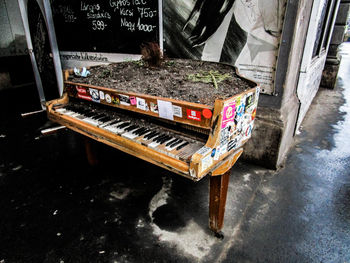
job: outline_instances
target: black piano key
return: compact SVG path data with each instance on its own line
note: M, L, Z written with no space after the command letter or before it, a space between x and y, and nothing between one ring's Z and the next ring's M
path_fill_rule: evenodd
M139 134L137 135L141 136L151 131L148 129L143 130L145 131L139 132Z
M172 148L179 144L183 142L183 140L182 139L178 139L178 140L171 144L169 147Z
M118 123L122 121L120 119L116 119L118 120L115 120L109 123L108 125L113 125Z
M108 116L106 116L101 118L100 117L99 121L104 122L110 121L112 119Z
M133 133L138 135L139 133L140 132L144 130L144 127L142 127L138 128L138 129L133 131Z
M125 127L125 131L131 131L139 127L138 125L132 125L126 128Z
M163 138L160 142L160 144L164 144L164 143L172 138L172 136L167 135L167 136Z
M173 139L166 144L165 146L168 146L173 143L177 140L179 139L175 138Z
M97 115L93 117L93 118L97 120L98 119L105 117L105 114L101 113Z
M157 136L155 135L160 134L156 131L152 131L152 132L146 135L145 137L146 139L150 139L152 137Z
M123 123L117 126L116 127L120 129L124 128L128 126L130 126L131 123L129 122L125 122L127 123Z
M160 136L160 133L155 131L156 132L152 135L148 136L148 138L150 141L153 137L153 141L156 137Z
M154 142L158 142L159 139L164 137L165 135L166 134L161 134L157 136L152 139Z
M189 142L185 142L181 144L182 145L177 146L176 150L180 150L181 149L187 145L189 144Z

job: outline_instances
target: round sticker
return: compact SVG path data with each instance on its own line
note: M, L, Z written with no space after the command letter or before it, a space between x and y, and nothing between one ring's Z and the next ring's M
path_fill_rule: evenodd
M202 113L205 118L208 119L212 117L212 111L209 109L203 109Z
M112 100L110 95L109 94L105 94L105 100L109 103L111 103Z

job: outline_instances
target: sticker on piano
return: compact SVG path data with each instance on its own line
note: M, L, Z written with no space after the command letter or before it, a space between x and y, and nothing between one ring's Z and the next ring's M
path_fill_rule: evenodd
M206 146L203 146L203 147L199 149L196 153L201 155L203 156L207 156L205 155L209 154L212 150L213 149Z
M146 102L145 99L140 98L136 97L136 106L137 108L142 110L144 111L148 111L148 107Z
M150 102L150 108L152 112L157 113L158 113L158 105L152 102Z
M182 108L179 106L173 105L173 115L177 117L182 118Z
M118 96L112 96L112 103L118 105L120 104L120 101Z
M112 99L110 95L109 94L105 94L105 99L107 103L111 103L112 101Z
M135 106L137 102L136 103L136 98L133 96L131 96L130 99L130 104L134 106Z
M157 100L159 114L159 118L160 117L165 119L174 120L173 106L171 102L167 101Z
M130 106L130 97L127 95L119 94L119 98L120 102L121 105Z
M225 127L225 128L221 130L220 135L220 145L222 145L227 144L230 136L231 126L229 126Z
M213 162L213 158L209 155L207 156L203 158L202 157L201 164L201 170L202 172L206 170L212 166Z
M187 119L199 121L201 121L201 112L199 111L188 109L187 110Z
M222 155L226 153L228 148L228 144L224 145L221 145L216 148L215 157L214 155L214 160L219 160Z
M81 86L76 86L76 89L79 94L87 94L86 88L80 87Z
M77 97L85 100L92 101L92 97L88 95L84 95L79 93L77 95L79 96Z
M248 93L246 97L245 104L246 109L248 109L254 105L255 100L254 96L255 98L255 93L251 92L252 93Z
M233 149L237 148L237 143L238 139L236 138L234 138L234 139L228 142L227 149L228 152L232 150Z
M99 95L101 100L104 100L105 99L105 95L103 91L99 91Z
M89 88L89 92L92 98L92 101L96 102L100 102L100 100L99 91L96 89Z
M221 128L225 128L229 122L234 122L235 114L236 105L236 101L233 101L224 106L223 113Z

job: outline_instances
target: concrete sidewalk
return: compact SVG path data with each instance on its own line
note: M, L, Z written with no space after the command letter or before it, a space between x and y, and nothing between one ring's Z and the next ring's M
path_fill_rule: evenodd
M208 228L208 177L196 183L99 144L101 164L93 169L87 165L81 136L69 131L62 131L47 137L40 136L39 127L47 124L44 116L22 120L11 104L14 95L9 92L1 95L0 129L0 262L241 262L350 262L350 47L349 43L344 43L342 52L343 56L337 88L333 90L320 89L296 139L295 147L291 150L284 167L278 171L272 171L239 161L234 168L230 180L224 228L225 237L222 241L214 237Z

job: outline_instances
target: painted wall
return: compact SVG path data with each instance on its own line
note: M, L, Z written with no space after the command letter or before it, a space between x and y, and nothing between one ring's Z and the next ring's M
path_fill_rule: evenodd
M199 0L177 0L173 1L164 0L164 26L165 52L171 57L181 57L228 63L236 66L242 75L260 83L262 87L262 93L274 94L274 81L276 66L276 58L278 50L286 2L285 0L260 1L256 0L247 1L239 0L231 0L214 2Z

